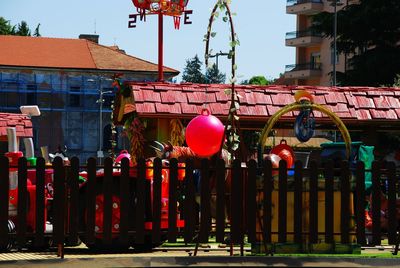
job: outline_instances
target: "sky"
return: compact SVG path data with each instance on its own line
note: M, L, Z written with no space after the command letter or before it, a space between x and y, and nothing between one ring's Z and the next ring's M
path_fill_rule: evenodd
M43 37L76 38L81 34L99 34L99 44L108 46L117 45L131 55L140 58L156 63L158 62L158 20L156 16L147 16L146 22L138 22L136 28L128 28L129 14L138 13L130 0L71 0L67 1L55 0L0 0L0 15L15 25L25 20L33 31L40 22L40 32ZM269 79L278 78L280 74L284 72L286 65L295 63L295 48L285 46L285 33L296 30L296 15L286 14L286 1L280 0L233 0L230 7L232 12L237 14L233 16L235 31L240 41L240 45L236 47L237 78L238 82L248 79L256 75L262 75ZM176 79L180 83L183 70L188 59L192 58L197 54L204 64L205 43L202 39L206 33L210 14L217 0L189 0L187 9L194 11L189 20L193 22L189 25L181 25L180 30L174 30L172 17L164 17L164 65L176 69L182 73ZM210 42L210 47L215 52L228 52L230 48L229 43L230 30L229 23L223 22L222 15L214 22L212 31L217 34ZM229 77L231 76L231 62L225 57L219 57L219 69Z

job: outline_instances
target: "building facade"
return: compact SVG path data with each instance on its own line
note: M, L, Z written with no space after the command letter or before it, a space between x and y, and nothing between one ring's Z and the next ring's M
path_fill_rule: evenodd
M338 11L347 5L357 2L349 0L287 0L286 13L297 16L297 24L296 31L290 32L286 34L286 46L290 46L296 48L296 55L295 64L286 65L284 76L286 83L300 85L314 85L329 86L333 85L332 75L335 61L336 63L336 72L346 72L346 56L343 54L334 53L334 42L333 38L327 38L318 33L311 31L309 27L313 24L312 16L323 11L330 12L334 17L335 3L336 2L336 10Z
M97 44L98 36L88 35L82 37L88 39L71 39L7 36L0 36L0 112L20 113L20 106L31 105L38 105L42 115L32 118L35 150L37 156L41 156L40 147L48 146L49 153L55 151L59 148L67 147L67 156L77 156L83 161L90 157L97 157L99 152L106 152L110 144L109 140L111 133L111 105L114 98L115 89L112 85L112 78L116 73L123 74L122 80L137 81L155 81L157 77L157 65L152 63L126 54L117 47L108 47ZM180 73L173 69L165 67L165 78L169 79ZM126 148L121 138L117 145L118 149ZM100 109L100 95L103 101Z

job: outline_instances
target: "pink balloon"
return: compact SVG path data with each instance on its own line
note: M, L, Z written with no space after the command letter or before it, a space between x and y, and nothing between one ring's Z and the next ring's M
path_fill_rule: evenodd
M190 121L186 129L186 142L190 149L194 152L201 157L208 157L213 155L219 151L224 134L224 126L220 120L216 117L210 114L210 113L207 109L203 109L201 115L199 115Z

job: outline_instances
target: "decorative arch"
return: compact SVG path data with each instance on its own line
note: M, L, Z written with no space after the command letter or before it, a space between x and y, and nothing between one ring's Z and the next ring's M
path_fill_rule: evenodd
M295 102L284 107L277 112L271 117L269 119L261 134L259 142L262 146L263 149L267 140L268 135L276 123L283 115L293 111L304 109L311 109L319 111L327 116L333 121L340 131L342 135L345 142L346 148L346 154L348 159L350 157L351 149L351 138L349 133L346 127L341 119L334 113L323 106L318 104L309 102L303 103Z

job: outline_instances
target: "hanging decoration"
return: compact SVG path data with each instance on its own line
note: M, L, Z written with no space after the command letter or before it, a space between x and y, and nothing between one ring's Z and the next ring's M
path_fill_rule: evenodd
M209 157L215 154L220 151L221 145L224 138L224 126L220 120L216 117L210 114L209 109L203 109L200 115L191 120L187 126L185 135L187 144L192 151L197 155L201 157Z
M158 15L158 81L164 81L163 66L163 16L172 16L175 29L180 29L180 17L184 12L184 24L189 24L193 23L189 19L189 15L193 12L185 9L188 3L188 0L132 0L133 5L136 7L139 14L130 14L129 17L128 28L136 28L136 23L138 22L138 18L142 21L146 21L146 15Z
M181 123L180 119L172 119L170 122L170 140L172 145L175 146L182 146L185 140L184 133L184 128L182 122Z
M294 131L297 138L300 142L306 142L311 139L314 134L315 124L315 120L312 108L304 107L300 111L295 121L294 127ZM307 104L308 103L313 102L313 98L311 94L304 90L300 90L295 93L295 98L296 102L301 103Z
M342 135L346 145L346 152L347 158L350 158L351 152L351 138L349 133L346 127L343 122L336 114L329 110L325 107L321 105L314 103L312 95L304 90L301 90L295 94L295 102L287 105L281 109L277 111L274 115L270 117L262 131L261 136L259 141L263 148L265 147L267 141L268 135L271 131L273 127L280 118L285 114L294 111L300 111L305 109L316 110L328 116L336 125L340 131ZM309 101L303 101L304 99Z
M240 131L238 111L240 107L238 96L235 90L236 76L236 45L241 45L235 32L231 13L229 5L230 1L228 0L218 0L213 9L210 17L206 35L204 37L204 41L206 42L205 55L205 65L208 66L208 61L212 52L210 48L210 39L216 36L216 32L212 32L212 27L213 23L220 13L224 12L223 22L229 21L230 25L230 50L228 54L228 58L231 59L231 76L230 80L231 88L225 90L225 94L230 95L230 102L231 100L228 116L224 131L227 139L226 142L227 148L233 160L233 155L237 155L237 150L240 144ZM221 151L225 141L221 141L220 151ZM217 11L218 8L220 12Z

